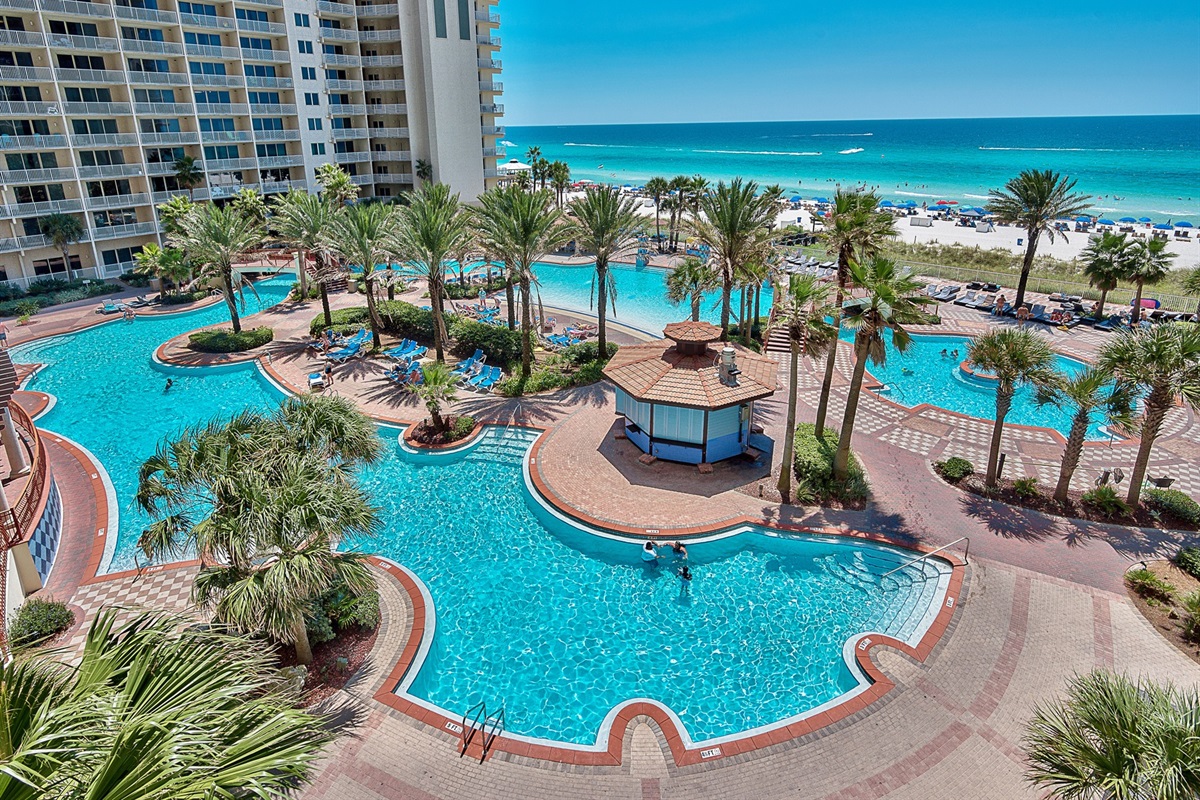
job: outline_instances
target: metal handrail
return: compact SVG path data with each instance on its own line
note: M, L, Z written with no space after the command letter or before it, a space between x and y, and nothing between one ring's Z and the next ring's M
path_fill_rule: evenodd
M884 574L881 578L885 578L911 565L929 558L951 547L959 542L966 541L967 545L964 551L964 563L969 563L969 537L963 536L945 545L911 560L900 566Z
M460 759L464 756L476 733L481 731L480 719L483 718L485 725L487 719L485 702L481 701L469 709L463 714L460 735L461 744ZM468 717L472 719L468 726Z
M492 727L490 733L484 730L484 739L482 742L482 750L480 764L484 763L494 741L505 729L505 710L503 705L500 710L494 715L485 718L482 729L486 729L490 720Z

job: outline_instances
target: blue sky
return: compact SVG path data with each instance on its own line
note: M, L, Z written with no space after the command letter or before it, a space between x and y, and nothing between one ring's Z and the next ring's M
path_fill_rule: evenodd
M510 125L820 119L852 119L1200 113L1200 2L1114 2L1103 0L977 3L874 0L815 2L752 0L504 0L500 1L505 120Z

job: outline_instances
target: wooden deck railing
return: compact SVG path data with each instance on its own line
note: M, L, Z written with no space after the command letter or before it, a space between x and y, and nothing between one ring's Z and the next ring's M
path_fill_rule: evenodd
M31 462L28 479L17 501L11 505L9 514L0 516L0 520L3 524L3 534L10 545L23 541L35 528L48 491L48 461L46 451L38 430L27 412L17 402L10 402L9 409L19 437L23 439L28 449Z

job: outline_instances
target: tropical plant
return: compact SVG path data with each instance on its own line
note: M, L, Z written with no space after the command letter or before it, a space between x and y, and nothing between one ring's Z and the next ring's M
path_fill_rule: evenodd
M989 373L996 379L995 416L985 479L985 483L989 488L997 485L998 461L1005 418L1010 409L1015 392L1020 385L1027 385L1044 389L1054 387L1057 381L1054 353L1044 338L1024 328L1005 328L992 330L973 339L967 349L967 361L972 367Z
M1195 267L1188 271L1182 282L1182 288L1184 292L1190 296L1200 298L1200 267ZM1196 320L1200 322L1200 300L1195 313Z
M555 249L570 238L569 226L562 224L561 212L553 208L550 193L544 190L526 192L515 186L492 188L479 197L480 207L473 210L478 234L487 251L498 254L520 287L522 344L521 377L528 378L531 373L533 346L532 287L536 281L534 265L545 254Z
M280 800L293 794L313 773L323 748L338 735L327 720L300 709L298 692L280 679L271 655L251 641L216 630L207 630L161 615L140 615L118 626L118 611L105 610L90 624L77 665L60 662L50 653L10 661L0 668L0 697L5 735L0 746L0 797L13 800L67 800L86 797L149 800L208 800L219 796Z
M1127 429L1131 426L1133 407L1136 396L1128 384L1113 380L1111 374L1093 366L1071 375L1059 375L1038 391L1038 402L1061 406L1070 406L1074 408L1071 425L1060 467L1060 473L1053 496L1055 501L1063 503L1067 502L1070 483L1081 456L1085 439L1094 414L1099 413L1108 423Z
M417 178L425 183L433 180L433 167L430 161L422 159L417 159L414 165L414 171Z
M740 272L738 281L742 290L739 314L739 325L744 344L749 346L760 317L761 290L763 285L770 280L772 272L770 264L761 260L745 263Z
M600 351L605 353L607 341L606 317L609 305L615 315L617 289L614 275L609 269L610 261L632 252L636 248L642 221L636 210L637 202L631 198L623 197L616 188L589 185L583 196L572 202L571 207L577 221L570 231L581 247L595 256L595 272L593 276L593 294L597 303L598 326L597 335Z
M770 250L770 235L768 224L773 218L773 207L769 199L759 193L756 182L736 178L729 183L719 182L715 191L703 194L698 203L699 213L693 216L690 223L696 236L709 247L709 263L721 280L721 315L722 341L728 341L732 290L740 273L749 262L766 260Z
M1004 188L990 190L986 210L1003 223L1017 225L1025 229L1027 242L1014 307L1018 308L1023 304L1029 275L1033 265L1040 237L1045 235L1052 244L1059 234L1066 240L1067 235L1053 227L1056 219L1079 215L1090 207L1088 195L1074 191L1077 182L1050 170L1025 170L1009 181Z
M376 510L352 479L351 468L379 457L380 439L362 435L371 422L346 399L308 395L288 400L270 416L248 410L231 418L194 426L162 444L140 469L136 500L141 509L156 520L142 532L138 546L153 560L195 552L202 562L192 591L196 604L213 609L215 620L244 632L261 633L275 641L294 645L299 664L311 663L312 656L304 621L314 600L334 585L345 585L352 594L360 594L374 587L362 553L335 547L344 537L370 535L377 527Z
M173 174L177 185L188 192L188 200L193 198L194 189L204 181L204 173L197 164L196 159L189 155L182 155L173 163Z
M262 244L265 234L263 228L253 219L241 213L231 206L219 206L215 204L195 205L180 222L179 230L168 235L168 244L183 250L186 258L198 268L201 278L218 280L229 312L234 334L242 331L238 306L241 298L240 289L242 285L253 287L247 280L240 276L235 280L233 265Z
M799 361L802 354L817 355L835 343L836 330L825 321L829 292L827 287L821 285L814 276L791 275L777 307L775 324L786 331L790 345L788 403L784 439L784 448L781 470L777 485L784 503L790 503L795 443Z
M236 210L254 220L260 225L265 225L268 214L268 208L263 195L256 189L252 187L241 187L232 197L231 204Z
M179 232L182 221L187 218L196 206L189 198L181 195L172 195L169 200L156 207L163 231L169 236Z
M571 187L571 174L569 165L565 162L561 161L554 161L549 165L547 174L552 188L555 194L557 207L561 209L563 202L564 193Z
M343 274L330 247L330 233L335 212L329 201L324 197L303 191L292 190L275 198L273 212L273 225L277 238L297 251L299 280L301 297L307 298L308 260L311 255L314 263L313 276L319 287L323 311L327 326L332 324L328 293L328 284Z
M52 246L59 250L62 254L64 265L71 279L75 279L75 271L72 266L69 250L71 245L82 240L87 232L82 220L69 214L55 212L39 219L38 223L41 234L49 240Z
M645 192L653 199L655 206L655 219L656 245L661 248L661 206L663 198L670 192L671 187L667 180L659 176L650 178L645 184L644 187Z
M1126 269L1124 277L1135 283L1137 288L1132 311L1131 324L1138 324L1141 316L1144 285L1157 283L1167 275L1171 267L1171 261L1178 255L1167 250L1168 241L1162 239L1154 238L1149 240L1136 240L1129 245L1124 261Z
M1183 800L1200 796L1200 691L1147 680L1137 682L1102 670L1071 679L1065 699L1039 704L1028 725L1024 745L1029 764L1027 778L1035 786L1049 791L1049 797L1061 800Z
M182 251L175 248L162 248L150 241L135 256L136 267L135 272L157 278L162 282L165 292L169 287L177 291L191 277L192 267L185 259Z
M1080 255L1084 262L1083 273L1088 279L1091 286L1102 291L1095 319L1104 319L1104 309L1108 293L1117 288L1118 282L1128 274L1126 263L1128 255L1129 243L1125 234L1105 232L1100 237L1089 242Z
M837 287L834 299L834 320L840 329L841 308L851 281L851 264L856 261L863 263L878 256L886 242L896 235L895 220L891 214L879 210L880 198L874 192L852 191L839 189L824 221L825 229L822 236L827 252L837 259ZM827 353L815 424L819 436L824 430L827 416L833 377L836 367L836 347L831 347Z
M1137 507L1151 452L1168 412L1178 396L1194 410L1200 410L1200 326L1159 325L1145 330L1124 331L1104 345L1099 354L1097 366L1120 381L1130 384L1143 396L1143 410L1138 428L1140 444L1129 486L1127 504Z
M876 257L864 263L851 262L851 280L865 292L864 297L845 300L842 306L844 323L854 334L855 361L834 463L834 477L838 482L848 479L853 431L867 361L881 365L886 359L888 343L884 332L890 332L892 346L902 354L911 345L911 337L903 326L927 321L928 315L922 311L921 306L933 302L924 292L925 285L915 279L907 269L898 269L895 263L882 257Z
M325 163L316 168L316 181L320 186L325 197L335 208L343 208L356 200L359 193L359 188L350 175L336 163Z
M365 288L370 328L372 332L373 346L377 349L383 345L380 335L382 325L377 308L376 293L380 275L386 270L377 269L382 265L390 264L394 237L398 220L397 207L385 204L374 203L347 206L334 215L327 236L327 246L347 264L360 266Z
M702 301L704 293L716 289L719 283L716 273L697 257L688 256L684 261L673 268L666 278L667 296L672 303L679 304L685 301L690 303L692 321L699 321Z
M453 257L466 249L471 240L470 218L461 203L458 194L452 193L450 187L442 183L423 184L412 196L409 205L400 210L393 238L393 250L400 254L402 260L417 268L425 278L428 287L434 324L434 342L437 361L443 361L448 338L444 309L446 268Z
M674 251L677 247L680 224L688 205L687 196L692 184L692 179L685 175L677 175L669 181L670 193L665 204L669 214L668 223L668 245L670 250Z
M424 381L413 387L413 390L424 404L430 416L433 432L440 433L447 429L446 419L442 415L443 406L457 401L457 389L459 378L445 363L434 363L434 364L423 367Z

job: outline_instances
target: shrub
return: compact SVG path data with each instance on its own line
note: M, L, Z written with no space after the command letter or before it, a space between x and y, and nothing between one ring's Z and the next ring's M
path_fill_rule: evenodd
M8 635L13 645L33 645L51 638L72 626L75 621L74 614L65 603L55 601L51 598L34 597L29 599L19 607L9 624Z
M163 305L176 305L202 301L210 295L207 289L202 289L189 292L183 292L161 293L159 302Z
M425 344L431 343L433 339L433 316L431 311L426 311L404 301L382 301L376 305L383 327L383 331L399 337L413 339ZM446 321L449 328L455 318L451 315L447 315Z
M1038 490L1036 477L1026 477L1013 480L1013 488L1014 492L1018 497L1027 498L1031 498L1035 497L1039 494Z
M475 417L463 415L455 418L450 431L452 441L457 441L466 437L474 430L476 423Z
M572 376L550 368L543 368L535 371L527 378L522 378L514 375L504 379L497 383L494 391L502 396L515 397L523 395L569 388L575 384Z
M70 288L74 282L61 279L49 278L43 278L29 282L26 292L30 295L39 295L48 294Z
M1166 602L1172 602L1175 592L1175 586L1163 580L1147 569L1136 569L1125 574L1125 582L1133 591L1143 597L1150 598L1156 598Z
M310 645L316 645L333 640L336 636L331 620L323 608L318 604L314 604L305 619L305 623Z
M226 353L241 352L263 346L273 340L273 329L264 326L235 333L229 329L200 331L189 336L189 345L191 349L207 353Z
M570 346L562 351L561 356L567 362L577 366L581 366L587 363L596 361L599 356L599 347L597 341L586 341L579 344ZM616 343L608 342L606 347L607 355L604 359L605 363L612 358L619 348Z
M479 290L484 285L468 283L464 286L457 283L457 276L448 276L445 285L446 294L451 300L477 299ZM494 278L484 288L490 293L504 289L506 283L501 279Z
M40 310L40 306L37 302L30 300L21 300L16 302L14 309L15 313L20 316L31 316L35 314Z
M1183 598L1182 603L1185 614L1183 618L1184 635L1188 638L1194 640L1200 640L1200 591L1196 591Z
M572 375L573 381L573 385L578 386L588 385L599 382L604 377L602 371L605 363L597 361L593 361L582 366Z
M307 287L307 297L302 297L300 290L300 286L299 282L294 282L291 287L289 295L289 299L293 301L299 301L303 299L313 300L319 298L320 294L320 289L318 284L314 281L309 283Z
M151 276L132 271L123 273L119 279L128 286L139 288L144 288L149 286L151 282Z
M489 363L503 368L518 360L521 354L521 336L519 332L510 330L506 327L488 325L474 320L457 317L449 328L449 334L453 341L449 352L460 358L467 358L474 354L476 349L481 349L487 357Z
M1182 548L1174 558L1174 562L1176 566L1193 577L1200 579L1200 548L1190 546Z
M844 502L851 502L865 499L868 492L868 485L861 466L855 456L851 454L847 480L840 482L835 480L833 474L833 463L839 436L837 432L827 428L820 440L816 437L814 425L805 423L797 425L794 443L794 456L793 467L798 484L803 488L803 493L818 501L834 499Z
M1118 495L1112 486L1101 486L1085 492L1081 499L1084 504L1093 508L1103 516L1107 518L1111 518L1130 515L1132 509Z
M367 327L368 313L366 307L351 307L331 311L332 327L335 332L353 334L363 327ZM326 328L324 314L317 315L310 324L310 335L315 338L321 335Z
M0 301L4 301L21 298L25 295L25 290L18 285L13 283L0 283Z
M1143 491L1141 498L1144 505L1152 510L1172 516L1179 520L1193 524L1200 524L1200 504L1183 492L1175 489L1160 489L1156 488Z
M952 457L952 458L934 463L935 470L946 480L952 482L957 482L975 473L974 472L973 464L965 459L958 457Z

